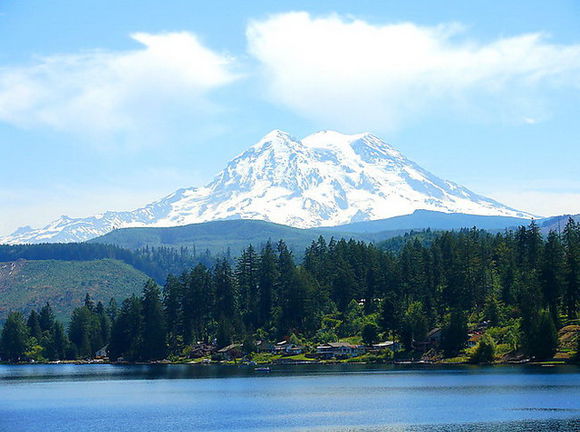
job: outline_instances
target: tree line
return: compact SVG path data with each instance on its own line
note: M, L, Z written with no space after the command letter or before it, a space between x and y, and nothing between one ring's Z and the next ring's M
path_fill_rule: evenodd
M153 247L146 246L135 250L130 250L111 244L89 243L45 243L41 244L0 245L0 262L15 261L19 259L34 260L51 260L84 261L103 259L115 259L130 265L144 273L161 284L170 273L177 274L199 263L208 266L212 266L218 258L224 258L231 259L228 253L214 255L208 250L200 252L193 247L182 246L178 248L165 246Z
M169 275L161 288L152 280L147 283L141 296L131 296L118 306L113 299L108 305L96 304L87 296L83 306L73 312L66 333L60 323L40 317L50 315L48 305L39 312L33 311L26 321L19 313L11 313L2 331L1 350L4 359L12 360L39 353L48 359L93 357L100 348L107 346L109 358L147 361L182 355L191 344L202 341L223 346L235 341L278 340L294 335L305 341L327 342L353 336L362 337L368 344L382 337L399 339L409 352L426 339L429 329L442 328L441 350L452 356L465 346L469 327L480 322L493 329L484 341L491 346L490 339L537 359L552 357L557 347L557 329L577 319L580 302L580 224L570 219L561 233L553 232L544 237L534 222L517 230L494 234L478 229L431 233L423 238L409 237L398 253L359 241L317 239L306 249L302 262L298 263L284 242L267 243L258 250L249 245L235 261L220 259L212 266L198 264L178 275ZM489 348L482 343L481 352Z

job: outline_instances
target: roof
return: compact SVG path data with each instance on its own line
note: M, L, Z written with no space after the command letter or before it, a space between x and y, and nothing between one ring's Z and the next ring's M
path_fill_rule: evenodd
M241 347L241 344L231 344L218 350L218 353L224 353L234 349L237 349Z
M352 348L357 348L357 346L355 345L344 342L332 342L324 344L318 346L317 348L324 348L328 347L335 348L341 348L345 347Z
M374 347L380 348L381 347L388 347L393 345L396 343L393 341L384 341L371 345Z
M433 329L427 333L427 336L428 338L433 336L441 332L441 328L435 328Z

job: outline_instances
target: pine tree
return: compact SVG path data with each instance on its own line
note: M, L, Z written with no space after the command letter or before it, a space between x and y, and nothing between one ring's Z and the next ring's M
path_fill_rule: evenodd
M378 338L378 328L376 324L372 323L367 323L363 328L361 334L362 339L365 344L368 345L372 345L372 344L377 342Z
M41 308L39 316L39 321L40 327L42 331L50 331L55 321L54 314L51 307L48 302Z
M216 318L218 322L226 317L236 328L235 323L239 320L238 302L238 297L236 291L232 272L230 264L224 259L216 264L213 275L215 289L216 301L215 308Z
M240 309L243 321L247 329L256 329L258 326L258 301L259 297L258 262L259 260L254 248L251 244L249 247L243 250L237 261L235 275L238 287L240 300Z
M577 223L570 217L564 229L563 235L565 248L566 281L565 294L565 308L569 319L575 319L578 308L578 302L580 299L580 223Z
M52 330L50 333L45 350L45 354L48 359L53 361L65 359L67 355L68 340L65 333L63 325L56 320Z
M184 344L189 344L195 340L209 340L209 326L213 319L214 290L212 276L208 269L199 263L189 274L188 283L185 289L183 300Z
M180 279L172 275L169 275L163 290L163 302L165 310L165 314L168 325L168 341L170 353L176 353L183 335L183 289L186 282L186 277L184 276Z
M112 297L109 301L109 302L105 311L109 318L111 323L115 321L118 312L118 308L117 301Z
M150 279L146 284L143 291L142 310L143 315L141 351L141 360L156 360L163 359L167 353L166 334L166 328L163 307L160 296L161 296L160 290L156 283Z
M29 315L27 322L27 328L28 326L30 336L35 338L38 341L40 341L42 337L42 331L40 325L40 319L38 313L34 310L32 310Z
M102 342L103 346L109 343L111 324L111 320L102 303L99 301L96 306L94 314L95 314L98 321L98 328L100 335L100 339ZM101 347L97 348L100 349Z
M447 355L455 355L464 347L467 340L467 320L464 312L460 310L453 310L448 316L445 324L442 330L442 335L441 346Z
M140 299L134 295L123 302L117 316L112 326L110 344L109 342L108 353L111 360L115 361L122 357L127 360L137 360L141 353L142 319L142 303Z
M89 311L93 312L95 308L95 306L94 302L89 294L90 293L86 293L84 301L84 305Z
M259 290L258 309L257 326L262 327L272 321L273 308L274 300L274 296L278 289L278 273L277 258L271 242L267 242L261 252L259 264L258 275Z
M399 331L400 338L404 345L410 350L413 346L413 342L417 341L419 342L424 341L428 330L428 323L422 302L416 301L409 304L403 316L401 328Z
M22 360L28 346L28 342L29 334L27 326L23 316L20 312L11 312L8 316L3 328L0 341L0 351L2 358L8 361L14 362Z

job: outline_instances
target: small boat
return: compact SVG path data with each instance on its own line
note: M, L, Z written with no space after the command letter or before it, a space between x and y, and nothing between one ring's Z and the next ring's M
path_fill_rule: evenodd
M271 371L270 367L256 367L254 370L257 372L269 372Z

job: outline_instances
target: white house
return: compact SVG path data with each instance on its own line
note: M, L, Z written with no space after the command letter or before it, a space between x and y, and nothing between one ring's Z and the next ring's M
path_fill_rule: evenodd
M364 353L364 348L359 346L343 342L331 342L317 346L317 355L323 358L340 358L355 357Z

